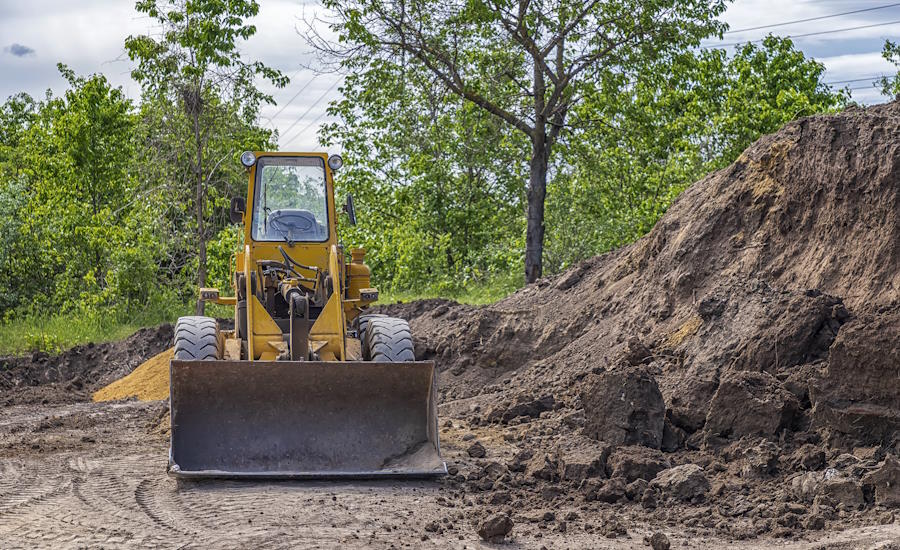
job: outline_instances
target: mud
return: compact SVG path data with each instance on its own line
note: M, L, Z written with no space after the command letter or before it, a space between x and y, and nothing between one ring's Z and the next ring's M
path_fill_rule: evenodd
M25 546L29 540L89 545L170 545L175 541L217 546L401 546L478 547L499 536L523 547L643 547L655 532L665 534L673 547L891 548L899 540L900 432L900 119L900 102L794 122L750 147L733 166L707 176L683 193L650 234L632 245L585 262L556 277L544 279L491 306L477 308L437 299L378 308L411 321L418 359L434 359L439 367L441 444L452 475L429 483L207 484L180 487L164 476L167 422L164 404L126 402L88 404L89 393L169 346L171 327L108 350L119 366L70 355L5 360L0 397L7 405L0 415L0 481L5 492L25 494L0 511L0 535Z

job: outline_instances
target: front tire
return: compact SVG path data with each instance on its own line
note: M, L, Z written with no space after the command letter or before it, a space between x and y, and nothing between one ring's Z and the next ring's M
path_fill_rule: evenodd
M222 357L216 320L208 317L198 316L187 316L178 318L175 329L174 358L178 360L216 360Z
M368 361L385 362L403 362L415 360L413 343L409 326L406 320L388 317L370 317L367 321L364 337L362 344L363 358Z

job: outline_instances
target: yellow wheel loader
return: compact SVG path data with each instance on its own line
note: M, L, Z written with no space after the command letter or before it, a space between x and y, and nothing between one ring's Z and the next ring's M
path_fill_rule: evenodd
M200 288L200 300L235 306L234 330L222 330L212 318L196 316L178 318L175 330L175 354L170 367L171 443L168 472L178 477L251 477L272 478L414 476L442 475L447 472L439 450L435 394L434 362L415 362L410 328L405 320L363 313L377 298L361 248L345 251L339 240L332 174L342 165L340 156L314 153L246 152L240 157L249 174L248 197L231 199L231 221L243 224L243 248L233 257L233 296L220 296L218 289ZM352 197L342 206L350 223L356 223Z

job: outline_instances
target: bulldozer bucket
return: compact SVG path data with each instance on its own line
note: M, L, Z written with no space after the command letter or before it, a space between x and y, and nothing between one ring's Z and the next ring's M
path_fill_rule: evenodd
M170 373L171 442L168 472L179 477L317 478L403 476L425 477L447 473L439 451L435 394L434 362L385 362L205 361L171 360Z

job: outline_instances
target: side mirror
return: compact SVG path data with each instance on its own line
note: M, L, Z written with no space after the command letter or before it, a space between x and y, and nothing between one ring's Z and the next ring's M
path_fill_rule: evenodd
M350 224L356 226L357 222L352 194L347 194L346 201L343 207L343 210L348 216Z
M243 219L243 216L246 210L246 200L242 197L233 197L231 200L229 216L231 223L241 223Z

